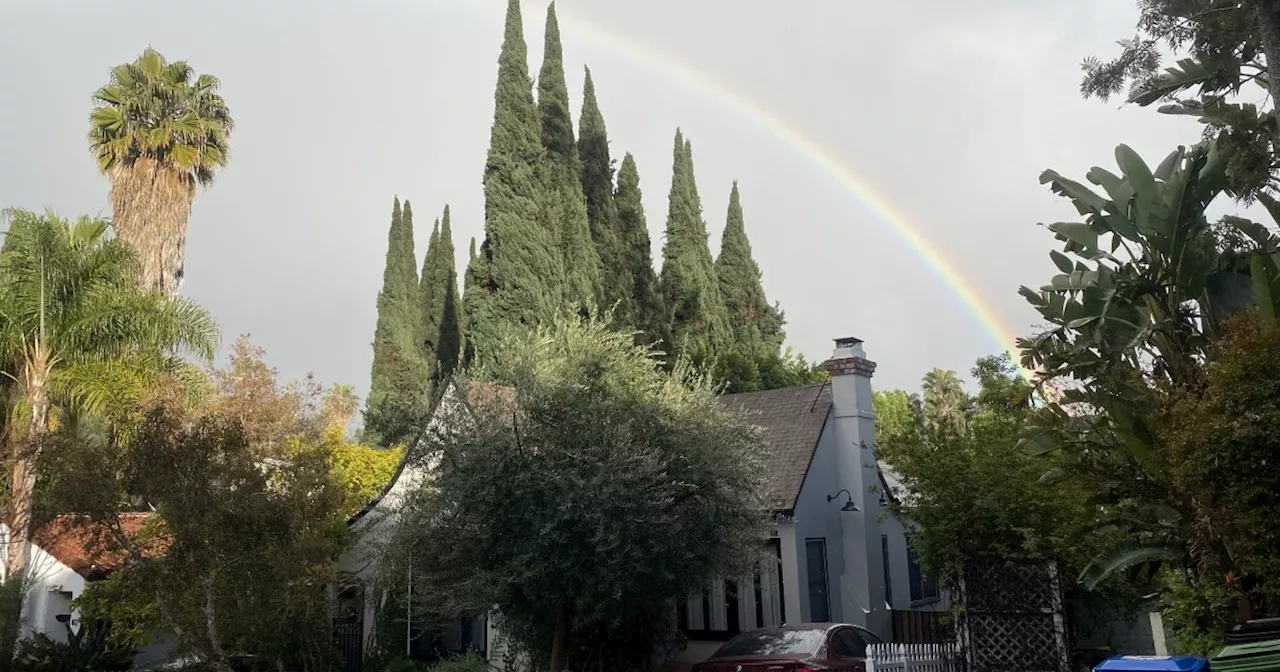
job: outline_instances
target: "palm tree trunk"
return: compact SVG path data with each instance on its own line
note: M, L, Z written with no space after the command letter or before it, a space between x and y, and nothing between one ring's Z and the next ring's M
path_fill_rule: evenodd
M112 185L110 195L113 211L112 225L118 237L136 250L139 263L139 285L143 290L160 291L172 296L180 290L185 262L185 237L195 191L184 173L151 159L138 159L134 164L111 171Z
M46 386L48 379L48 352L38 340L33 349L31 360L26 363L22 384L30 407L30 416L27 433L23 440L12 441L10 485L11 493L10 509L7 523L9 528L6 559L6 580L21 579L26 563L26 547L29 539L33 510L33 494L36 482L36 466L47 433L49 402Z

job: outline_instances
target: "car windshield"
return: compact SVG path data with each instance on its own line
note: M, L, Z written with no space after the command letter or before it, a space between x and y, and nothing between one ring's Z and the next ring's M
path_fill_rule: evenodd
M825 636L825 629L799 630L767 629L743 634L725 644L712 657L712 659L751 656L782 656L786 655L809 656L816 654Z

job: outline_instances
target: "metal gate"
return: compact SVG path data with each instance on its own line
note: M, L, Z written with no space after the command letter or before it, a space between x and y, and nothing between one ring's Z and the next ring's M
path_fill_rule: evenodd
M334 624L334 641L341 658L343 672L362 672L363 662L363 622L341 622Z

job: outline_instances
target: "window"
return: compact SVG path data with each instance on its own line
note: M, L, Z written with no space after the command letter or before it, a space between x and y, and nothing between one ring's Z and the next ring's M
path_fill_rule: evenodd
M866 657L867 641L862 638L857 631L850 628L842 628L833 634L831 643L832 651L836 657L843 659L859 659Z
M885 590L885 599L886 603L891 610L894 606L892 588L891 567L890 556L889 539L887 535L881 535L882 560Z
M915 552L908 543L908 565L910 581L911 600L913 604L916 603L934 601L939 599L939 591L936 581L924 575Z
M829 590L825 538L815 538L805 540L810 614L812 622L826 623L831 621L829 598Z
M825 634L823 629L794 629L769 628L742 634L725 644L711 656L712 659L751 656L811 656L817 653Z

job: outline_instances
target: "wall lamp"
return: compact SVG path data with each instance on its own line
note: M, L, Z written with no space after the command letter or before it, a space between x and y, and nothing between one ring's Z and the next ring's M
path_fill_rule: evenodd
M835 494L827 496L827 501L830 502L838 498L841 493L847 494L847 502L841 507L840 511L845 512L857 512L861 510L852 500L851 493L846 489L842 489Z

